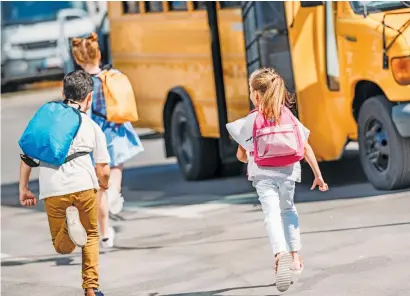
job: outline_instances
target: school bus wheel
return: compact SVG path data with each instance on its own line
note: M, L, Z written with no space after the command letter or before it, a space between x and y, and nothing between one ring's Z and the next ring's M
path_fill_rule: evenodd
M398 132L392 120L392 105L384 95L379 95L370 98L364 102L360 109L358 118L360 157L363 169L369 180L375 188L389 190L398 189L410 186L410 139L401 137Z
M3 84L1 87L1 93L14 92L18 91L20 87L20 85L16 83L10 82L11 83Z
M208 139L197 136L194 135L193 128L195 123L189 120L187 115L187 111L184 106L183 102L178 102L175 107L172 115L170 131L173 150L177 158L181 173L188 180L200 180L214 177L218 168L218 158L217 141L213 139Z

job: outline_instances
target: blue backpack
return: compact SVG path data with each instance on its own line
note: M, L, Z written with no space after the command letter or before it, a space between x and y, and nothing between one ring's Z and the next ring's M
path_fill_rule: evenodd
M18 143L24 154L20 155L22 160L31 167L37 167L41 163L36 163L33 159L56 166L59 166L78 157L89 154L91 152L78 152L68 156L68 153L73 140L76 136L81 125L82 120L80 111L62 102L50 102L43 105L36 113L30 121Z

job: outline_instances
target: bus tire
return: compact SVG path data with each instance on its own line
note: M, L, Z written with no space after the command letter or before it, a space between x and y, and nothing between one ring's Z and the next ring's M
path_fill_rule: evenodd
M359 142L361 163L366 176L376 189L389 190L399 189L410 186L410 139L401 137L398 132L391 118L392 110L392 105L384 95L379 95L370 98L364 102L359 112L358 123Z
M10 82L11 83L7 83L1 86L1 93L4 93L15 92L19 91L20 87L20 85L16 83Z
M187 111L183 102L179 102L175 107L172 115L170 132L174 152L177 158L180 170L185 179L190 181L207 179L215 176L219 162L217 140L199 137L194 135L193 128L195 123L188 120Z

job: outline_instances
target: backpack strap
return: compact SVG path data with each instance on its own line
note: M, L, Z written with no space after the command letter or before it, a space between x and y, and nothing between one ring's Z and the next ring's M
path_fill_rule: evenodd
M24 154L20 154L20 157L23 162L30 167L37 167L41 164L40 163L39 161L38 163L34 161L35 160L31 158Z
M101 113L97 111L96 112L93 108L92 110L92 113L95 115L104 119L107 120L107 117Z
M108 65L105 65L101 68L104 70L111 70L112 69L112 65L110 64L106 64Z
M249 115L258 111L257 107L256 109L255 107L254 109L250 111L248 115Z
M20 158L29 166L33 168L34 167L38 167L40 166L40 162L41 161L37 162L32 158L24 154L20 154ZM90 152L82 151L78 152L76 152L66 157L66 158L63 164L64 164L73 160L79 157L84 156L90 154Z
M102 84L104 84L106 79L107 72L111 70L112 66L109 64L107 65L105 65L99 73L94 75L94 77L98 77L101 81ZM107 120L107 117L103 114L102 113L97 111L93 108L91 108L91 112L95 115L106 120ZM101 90L103 93L103 85L101 85L102 90Z
M76 158L90 154L90 152L83 151L77 152L76 152L66 157L65 161L63 162L66 163L73 160L73 159L77 159Z

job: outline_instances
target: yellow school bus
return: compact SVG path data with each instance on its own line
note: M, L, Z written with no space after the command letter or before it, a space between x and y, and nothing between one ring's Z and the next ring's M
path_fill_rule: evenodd
M404 1L337 2L333 1L246 2L232 1L127 1L108 3L111 55L114 66L127 75L132 83L140 116L136 126L151 128L164 134L167 156L176 156L182 173L189 180L197 180L215 176L222 170L237 166L235 155L237 145L230 140L224 124L246 115L250 110L247 78L252 71L260 67L275 67L286 80L289 88L297 94L297 116L311 131L310 141L320 161L328 161L340 158L347 142L359 140L361 162L366 175L373 185L382 189L394 189L410 186L410 28L410 9Z

